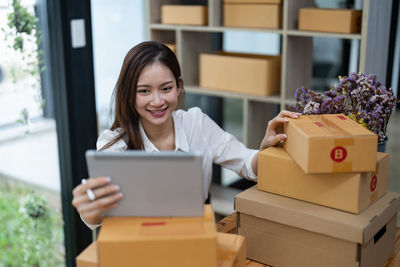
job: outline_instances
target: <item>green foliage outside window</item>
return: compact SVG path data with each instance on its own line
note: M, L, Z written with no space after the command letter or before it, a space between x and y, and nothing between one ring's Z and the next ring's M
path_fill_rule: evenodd
M36 192L21 186L11 185L8 183L0 183L0 267L18 266L25 267L39 266L44 267L51 267L64 266L63 228L61 214L50 208L49 204L45 198Z

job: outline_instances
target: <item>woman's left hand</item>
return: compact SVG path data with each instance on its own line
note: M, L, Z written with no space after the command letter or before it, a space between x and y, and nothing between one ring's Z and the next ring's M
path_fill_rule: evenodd
M283 125L284 123L289 121L288 117L289 118L294 118L294 119L298 118L300 114L299 113L282 110L277 116L268 122L268 124L265 135L262 141L260 146L260 150L266 149L266 148L277 145L280 142L286 139L287 137L283 132Z

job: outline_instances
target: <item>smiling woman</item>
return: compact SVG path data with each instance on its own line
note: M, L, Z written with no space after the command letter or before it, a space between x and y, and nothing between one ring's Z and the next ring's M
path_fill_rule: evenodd
M124 60L114 92L115 104L115 118L110 130L116 130L123 127L124 133L119 134L103 147L100 149L105 149L110 147L118 141L122 139L123 136L128 137L127 142L127 149L144 149L143 141L140 137L139 128L139 117L142 115L149 115L148 112L143 112L141 104L144 99L149 100L151 96L160 91L166 90L162 85L167 82L171 82L166 87L171 88L173 84L176 91L182 91L183 82L181 76L181 69L174 53L168 47L156 42L144 42L132 48L127 54ZM168 116L175 108L183 106L183 93L181 97L177 98L177 102L175 106L170 108ZM156 110L153 100L151 109ZM181 94L179 92L175 98ZM156 103L156 106L160 103Z
M195 152L202 154L202 171L203 199L207 199L211 182L212 164L218 164L235 172L240 176L255 180L257 171L258 150L247 148L232 135L224 131L212 120L198 108L192 108L187 111L178 108L183 101L183 83L180 66L175 55L167 46L155 41L149 41L137 45L128 52L124 60L114 93L115 101L115 118L110 130L104 131L98 139L97 148L101 150L123 151L128 150L143 150L147 152L158 152L164 150ZM93 229L100 225L105 212L115 207L122 196L118 187L110 183L110 179L102 177L88 179L86 183L76 187L73 192L73 204L89 227ZM275 145L287 137L281 133L282 124L289 119L285 117L297 118L298 114L286 111L282 111L278 116L269 122L265 136L260 145L260 150ZM94 194L94 200L90 200L86 193L90 189Z

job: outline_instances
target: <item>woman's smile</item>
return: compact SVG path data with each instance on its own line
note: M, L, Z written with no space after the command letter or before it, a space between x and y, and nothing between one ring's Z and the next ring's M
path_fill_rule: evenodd
M149 111L151 115L157 118L163 117L165 115L168 108L168 106L166 107L161 109L153 110L148 110L148 113Z

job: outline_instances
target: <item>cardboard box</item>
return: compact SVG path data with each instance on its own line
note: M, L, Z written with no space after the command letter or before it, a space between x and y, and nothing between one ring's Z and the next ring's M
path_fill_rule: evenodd
M165 217L161 218L151 217L108 217L104 219L103 224L98 237L98 251L100 267L117 266L121 267L126 266L169 266L173 267L184 266L196 266L200 267L207 266L217 266L217 250L216 231L213 213L210 205L205 205L205 212L203 217Z
M282 6L278 4L252 4L224 4L223 13L224 11L223 21L224 19L224 26L229 27L242 27L259 28L278 29L282 28Z
M258 3L269 4L282 4L282 0L225 0L223 1L226 5L226 3L246 4L254 4Z
M254 95L265 96L279 93L280 89L280 76L281 56L271 56L255 55L235 53L218 53L216 54L200 54L200 85L201 87Z
M385 194L387 190L389 166L389 154L377 152L376 157L376 172L352 173L322 174L306 174L295 162L283 148L279 147L271 147L258 153L258 178L257 189L259 190L294 198L338 209L358 214L361 211Z
M208 25L208 11L207 6L197 5L162 5L161 10L161 24L170 24L191 25Z
M76 257L76 266L79 267L98 267L99 265L98 266L97 242L92 242L91 244Z
M342 114L327 114L323 115L305 115L301 116L297 119L290 119L290 123L285 123L284 130L288 137L285 141L283 145L285 149L301 168L307 173L326 173L349 172L366 172L375 171L376 165L377 141L377 135L373 133L359 124Z
M170 43L165 43L166 46L170 49L176 54L176 44Z
M217 240L217 244L218 262L218 267L245 267L246 257L246 242L244 237L239 235L228 234L222 233L216 233ZM76 263L77 267L98 267L97 242L93 242L76 258Z
M244 237L239 235L230 234L222 233L217 233L218 258L218 267L245 267L246 263L246 242Z
M333 9L311 8L300 8L299 13L299 25L298 23L299 30L314 31L328 32L343 33L360 33L361 31L362 10L344 9Z
M238 212L237 223L238 233L245 236L247 244L247 258L273 266L305 266L309 267L332 266L382 266L392 255L395 242L397 213L400 208L400 194L388 192L359 215L352 214L333 209L256 190L255 186L235 196L235 208Z

